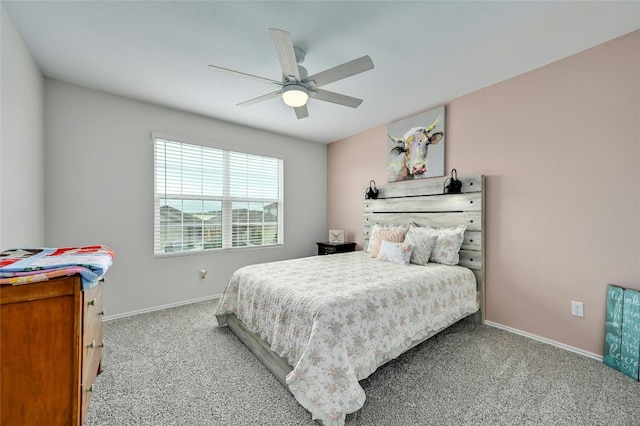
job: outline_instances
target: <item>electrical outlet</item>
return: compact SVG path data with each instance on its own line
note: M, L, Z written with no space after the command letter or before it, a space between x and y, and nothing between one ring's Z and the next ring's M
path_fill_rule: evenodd
M572 301L571 302L571 314L574 316L580 317L584 317L584 307L582 302Z
M201 270L200 273L201 279L205 279L208 273L208 271L206 270Z

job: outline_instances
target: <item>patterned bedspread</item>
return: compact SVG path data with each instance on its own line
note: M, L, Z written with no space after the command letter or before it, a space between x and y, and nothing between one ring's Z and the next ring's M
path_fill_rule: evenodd
M250 329L270 344L272 350L288 360L294 370L285 378L291 392L301 405L311 412L314 419L321 419L325 425L344 425L346 413L356 412L364 404L365 394L358 382L371 374L383 363L400 355L416 340L423 339L429 332L447 326L466 315L478 311L474 273L465 267L434 264L405 266L373 259L362 251L328 256L317 256L248 266L237 270L231 278L216 311L217 315L233 313Z

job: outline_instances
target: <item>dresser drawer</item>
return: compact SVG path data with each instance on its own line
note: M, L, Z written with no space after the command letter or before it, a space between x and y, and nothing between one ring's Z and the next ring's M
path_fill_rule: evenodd
M102 317L103 317L102 298L102 281L90 289L83 292L83 311L82 359L81 391L81 419L84 421L93 391L93 386L100 367L103 345L104 347Z
M103 283L101 281L93 287L87 290L83 291L83 334L87 333L87 330L93 327L95 322L102 323L102 319L104 312L102 305L102 289Z
M101 358L102 350L104 346L103 339L103 333L102 324L96 324L96 326L83 336L83 350L82 373L82 382L83 386L89 387L93 382L97 373Z
M96 380L101 361L102 353L102 344L103 340L102 329L101 327L85 337L88 339L83 341L83 360L82 364L81 401L81 418L84 423L90 400L94 390L93 386Z

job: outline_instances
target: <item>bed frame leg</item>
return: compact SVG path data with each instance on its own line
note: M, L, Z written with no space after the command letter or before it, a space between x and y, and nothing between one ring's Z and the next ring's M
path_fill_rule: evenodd
M217 322L219 327L226 326L227 324L227 315L216 315Z

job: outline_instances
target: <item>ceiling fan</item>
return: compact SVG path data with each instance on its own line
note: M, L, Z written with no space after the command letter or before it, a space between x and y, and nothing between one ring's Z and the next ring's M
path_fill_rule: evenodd
M298 119L308 117L307 100L311 97L315 99L355 108L362 104L362 99L356 98L322 89L319 87L369 70L374 68L371 58L367 55L361 57L310 76L307 75L306 69L299 64L303 62L306 54L303 50L293 45L291 34L287 31L271 28L270 32L282 70L283 77L281 81L274 80L245 73L213 65L208 65L211 69L231 75L269 84L280 87L276 91L239 103L238 106L248 106L280 96L286 105L293 107Z

